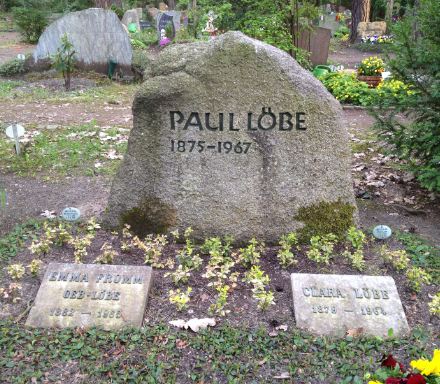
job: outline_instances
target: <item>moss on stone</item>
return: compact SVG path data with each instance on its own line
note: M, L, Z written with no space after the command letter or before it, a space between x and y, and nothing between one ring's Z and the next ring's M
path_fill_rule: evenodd
M176 211L174 208L157 198L149 198L147 197L137 206L122 214L120 221L121 227L126 224L130 225L132 232L142 238L151 233L164 233L168 232L169 228L175 225L176 221Z
M303 223L304 223L304 227L298 230L298 234L300 242L308 242L312 236L319 235L324 235L329 233L333 233L341 240L350 226L354 225L354 213L356 208L353 205L339 201L333 202L323 202L305 207L300 208L294 219Z

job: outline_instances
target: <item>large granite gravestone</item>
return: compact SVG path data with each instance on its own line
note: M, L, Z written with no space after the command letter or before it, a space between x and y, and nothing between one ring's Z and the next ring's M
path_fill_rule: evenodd
M61 38L66 34L69 40L73 45L75 50L76 65L83 68L92 69L106 74L109 60L117 62L121 71L130 72L132 59L132 49L129 37L117 16L113 11L96 8L92 8L86 10L69 13L54 22L47 27L41 36L33 56L36 65L47 63L52 55L56 53L60 45Z
M341 107L320 82L300 66L285 52L236 32L229 32L212 41L172 46L164 50L154 63L149 78L137 93L133 104L134 126L130 136L127 153L113 184L105 219L107 226L118 227L128 222L139 235L192 227L196 237L232 235L239 242L253 237L270 242L277 240L280 235L301 228L304 223L295 219L300 208L318 206L323 202L338 202L354 206L347 132L341 118Z
M387 337L389 329L393 329L393 334L397 336L407 333L409 329L405 315L394 280L390 277L354 275L334 275L304 274L292 273L291 278L295 316L297 327L302 328L316 334L342 336L348 333L362 333Z
M26 325L34 327L87 327L96 326L106 329L118 329L124 327L141 326L151 283L152 268L144 266L104 265L70 264L50 263L47 268L36 298L27 320Z

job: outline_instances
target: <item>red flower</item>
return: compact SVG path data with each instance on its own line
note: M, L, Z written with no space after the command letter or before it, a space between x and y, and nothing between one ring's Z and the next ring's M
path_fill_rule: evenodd
M426 384L426 381L424 377L420 374L410 374L408 377L407 384Z
M403 364L397 362L391 354L387 356L389 357L383 359L381 363L382 366L385 367L392 369L393 369L397 366L395 365L399 365L400 371L403 372L404 372L404 368Z
M397 378L393 378L391 377L386 379L385 384L407 384L407 383L406 379Z

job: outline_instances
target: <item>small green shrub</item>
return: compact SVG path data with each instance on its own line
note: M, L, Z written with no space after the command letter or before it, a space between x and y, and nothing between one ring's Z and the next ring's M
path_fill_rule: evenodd
M298 241L296 234L292 232L286 235L281 236L279 243L281 247L277 255L279 261L282 268L286 268L290 266L298 263L292 251L291 250L293 246L297 245Z
M26 42L32 43L36 43L43 32L48 23L48 12L43 3L38 0L24 0L21 6L13 8L13 14L14 20L19 30Z
M406 273L406 277L408 278L411 288L416 292L420 292L422 285L429 284L430 284L432 279L430 275L426 271L419 267L410 267Z
M175 290L170 290L169 293L169 301L176 306L178 311L183 311L181 310L186 309L190 300L190 295L192 291L192 287L187 287L187 288L186 292L181 291L180 289Z
M332 256L332 254L337 238L334 234L330 233L323 236L313 236L310 241L311 247L307 252L307 256L309 259L318 263L323 263L328 265Z
M15 280L19 280L20 279L24 276L25 272L25 267L21 264L12 264L7 267L7 272L10 277Z
M254 238L252 238L249 243L248 247L239 249L239 260L245 267L249 267L258 264L260 260L261 254L264 250L264 243L260 243Z
M71 78L71 73L73 72L75 64L75 51L72 44L69 40L66 33L61 39L61 44L56 53L52 59L52 64L54 68L58 71L62 73L64 80L65 84L65 90L68 91L70 90Z
M341 102L356 105L367 105L369 102L370 94L370 90L367 84L358 80L357 79L355 74L350 74L342 72L331 72L319 78L324 85L335 98Z
M343 255L350 260L352 267L357 269L361 272L365 267L365 263L363 251L364 244L366 243L366 235L360 230L356 229L356 227L352 225L347 232L346 239L349 244L347 248L343 253ZM352 252L348 249L351 247L352 248Z
M397 270L404 270L408 268L410 264L410 260L406 251L404 250L391 250L385 245L380 248L380 253L384 261L390 264Z
M130 37L133 48L138 49L145 49L152 45L154 45L158 43L158 35L155 29L154 29L149 28L142 31L141 31L130 33Z
M440 318L440 292L438 292L434 297L430 303L428 304L429 310L430 313L435 316L439 316Z
M15 75L22 74L26 72L25 66L25 62L26 61L15 58L13 59L8 61L0 66L0 76L10 77Z

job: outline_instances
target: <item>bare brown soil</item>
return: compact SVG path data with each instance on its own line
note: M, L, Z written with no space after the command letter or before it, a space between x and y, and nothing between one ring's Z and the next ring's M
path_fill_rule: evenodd
M12 59L16 58L18 54L23 54L32 53L35 48L35 45L28 44L21 42L21 37L19 33L15 32L0 32L0 65Z

